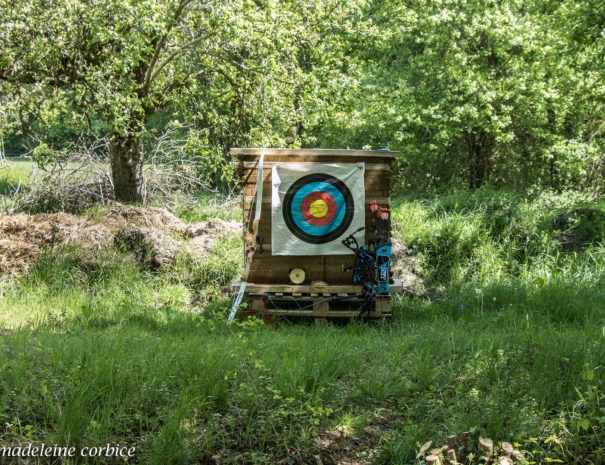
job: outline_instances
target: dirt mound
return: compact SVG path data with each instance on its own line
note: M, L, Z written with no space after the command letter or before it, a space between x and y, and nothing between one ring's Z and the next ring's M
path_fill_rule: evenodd
M208 221L186 226L185 234L193 238L201 236L209 236L214 237L229 234L242 233L242 227L240 223L233 220L229 221L226 221L216 218L208 220Z
M395 238L392 238L392 256L391 273L392 277L402 281L405 293L417 296L425 296L426 292L425 281L421 278L423 270L420 270L413 251L404 244Z
M178 242L168 234L156 229L137 226L130 226L118 232L115 238L115 243L126 250L134 253L140 264L146 268L153 270L158 270L163 269L171 265L176 258L179 247Z
M240 223L233 221L228 222L220 219L212 219L205 222L194 224L187 227L185 231L186 235L193 238L186 244L186 251L191 255L199 258L203 258L207 256L212 248L224 237L231 234L241 234L242 228Z
M207 256L211 248L226 235L241 233L241 225L233 221L228 222L217 219L190 225L185 223L163 208L129 206L118 203L114 203L90 215L82 217L64 213L26 215L28 214L6 215L0 214L0 275L9 274L19 274L29 269L43 251L67 244L77 244L92 252L104 249L114 242L123 244L147 265L156 269L171 263L181 245L185 251L197 257ZM178 242L193 238L185 245Z
M109 208L106 215L101 222L115 230L126 225L132 225L150 227L166 230L181 234L189 227L173 214L162 208L154 207L143 207L131 206L118 203L113 203Z
M30 215L22 214L9 216L0 214L0 273L16 274L27 270L43 250L72 243L77 243L93 249L100 249L106 247L111 237L111 232L105 225L92 223L87 219L63 213Z

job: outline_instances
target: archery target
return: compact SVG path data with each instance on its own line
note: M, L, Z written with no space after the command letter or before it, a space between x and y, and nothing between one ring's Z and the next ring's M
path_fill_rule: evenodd
M274 255L303 255L344 254L350 252L340 243L348 234L364 225L364 213L363 164L335 165L315 164L281 164L274 167L273 183L272 250Z
M346 184L335 177L327 174L319 173L304 176L292 184L286 193L282 208L282 212L285 222L292 234L305 242L313 244L323 244L339 238L349 227L353 219L354 207L353 197Z

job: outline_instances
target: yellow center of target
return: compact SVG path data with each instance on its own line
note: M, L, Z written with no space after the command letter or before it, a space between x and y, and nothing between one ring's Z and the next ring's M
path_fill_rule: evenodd
M310 213L316 218L321 218L325 216L327 214L328 210L328 206L326 202L325 201L321 199L316 199L318 200L313 201L310 206Z

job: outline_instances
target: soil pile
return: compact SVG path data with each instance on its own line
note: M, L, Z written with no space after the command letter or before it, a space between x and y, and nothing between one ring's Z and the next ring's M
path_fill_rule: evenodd
M206 222L189 225L185 230L186 235L192 238L186 245L187 252L194 256L203 258L207 256L209 252L220 239L228 235L236 233L241 234L242 230L241 224L235 221L224 221L220 219L211 219Z
M208 257L217 243L229 235L241 234L242 228L240 222L215 219L193 224L187 224L165 209L154 207L140 207L113 203L85 216L75 216L67 213L0 215L0 275L16 275L27 271L43 251L70 244L76 244L94 253L115 244L136 256L144 268L159 270L171 265L180 250L200 260ZM406 293L423 296L426 292L421 270L418 270L412 251L393 238L392 276L403 281Z
M226 234L241 234L241 224L234 222L227 222L217 219L189 225L185 223L163 208L129 206L118 203L114 203L86 216L75 216L67 213L0 215L0 274L19 274L27 271L43 251L70 244L77 244L93 252L105 249L115 242L123 245L140 257L144 264L156 269L170 264L181 247L189 254L203 258Z
M106 247L111 237L111 232L105 225L92 223L89 219L64 213L31 215L21 214L9 216L0 214L0 274L18 274L28 269L36 260L42 251L66 244L81 244L90 249L101 249Z
M392 251L391 276L402 281L404 290L406 294L410 294L416 296L425 296L427 291L420 267L417 262L414 252L396 238L392 238Z

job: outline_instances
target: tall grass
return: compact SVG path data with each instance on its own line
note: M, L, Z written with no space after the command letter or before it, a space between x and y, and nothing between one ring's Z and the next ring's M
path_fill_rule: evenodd
M241 270L240 238L227 238L203 264L180 259L171 270L158 274L141 271L134 260L111 250L92 259L76 248L44 255L30 274L4 287L0 304L0 446L40 442L82 447L118 443L136 446L135 463L168 464L221 463L303 463L334 463L340 457L380 464L413 464L419 444L472 428L495 439L518 443L537 464L559 459L567 463L599 463L603 458L603 393L605 389L605 325L602 226L598 221L585 225L594 240L577 251L562 243L551 223L559 213L583 206L602 210L602 205L582 196L543 194L528 198L484 190L474 194L458 193L438 199L398 201L394 207L395 234L413 247L430 289L426 298L407 297L396 300L395 317L392 323L317 327L281 322L268 326L252 319L227 326L225 320L230 301L221 297L221 289ZM327 445L331 431L340 431L337 447Z
M32 161L28 159L15 158L6 159L0 166L0 195L12 195L20 185L28 185L32 170Z

